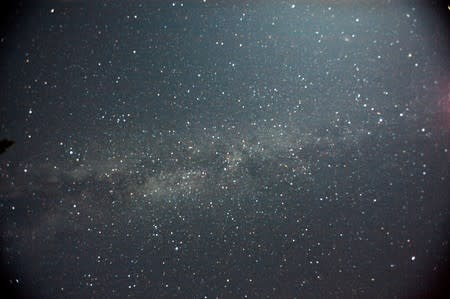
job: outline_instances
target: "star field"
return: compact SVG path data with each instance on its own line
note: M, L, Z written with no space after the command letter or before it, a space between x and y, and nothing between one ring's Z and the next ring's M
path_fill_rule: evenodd
M431 11L423 5L365 1L359 4L319 2L257 2L228 3L201 1L44 1L16 20L12 29L0 37L2 81L1 135L17 142L0 157L0 197L2 260L8 271L8 284L37 298L407 298L429 294L433 284L448 268L449 147L448 32L431 27Z

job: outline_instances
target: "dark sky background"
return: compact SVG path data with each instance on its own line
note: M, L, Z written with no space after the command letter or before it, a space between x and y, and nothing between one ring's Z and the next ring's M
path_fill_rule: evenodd
M0 44L0 119L1 137L17 141L0 159L0 200L1 252L4 284L37 298L405 298L438 296L448 276L449 228L449 31L441 16L448 17L448 7L391 1L270 1L54 1L19 2L4 19Z

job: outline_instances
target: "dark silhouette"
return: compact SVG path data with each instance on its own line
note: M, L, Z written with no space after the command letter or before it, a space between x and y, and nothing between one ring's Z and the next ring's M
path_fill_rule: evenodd
M10 147L15 143L15 141L6 139L2 139L1 141L0 139L0 154L2 154Z

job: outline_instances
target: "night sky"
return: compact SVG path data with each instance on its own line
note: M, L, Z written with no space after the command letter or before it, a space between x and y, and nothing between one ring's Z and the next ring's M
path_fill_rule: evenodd
M1 253L5 284L37 298L410 298L431 298L439 281L448 276L450 203L449 172L450 86L449 31L431 6L385 1L91 1L49 0L16 7L3 22L4 28L0 37L0 137L16 141L0 158L0 199ZM437 9L448 16L447 6Z

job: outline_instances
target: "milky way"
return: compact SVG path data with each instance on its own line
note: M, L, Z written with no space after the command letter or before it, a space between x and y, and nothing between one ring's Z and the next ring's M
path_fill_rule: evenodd
M157 2L92 4L82 1L56 1L38 6L28 19L17 21L17 32L4 41L8 50L1 64L9 79L0 86L8 102L1 112L2 133L17 142L0 159L3 262L9 267L8 283L41 298L354 298L398 297L427 292L447 261L448 239L448 114L448 62L444 62L448 38L427 27L428 7L369 3L352 7L338 4L216 4L209 1L161 3Z

